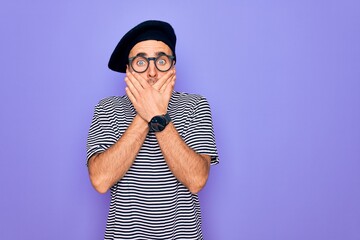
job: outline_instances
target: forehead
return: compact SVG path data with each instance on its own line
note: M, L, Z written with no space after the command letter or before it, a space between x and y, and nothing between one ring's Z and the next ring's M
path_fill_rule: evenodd
M145 40L147 41L142 41L136 44L131 50L129 54L129 58L130 57L137 55L139 53L144 53L149 56L154 56L158 54L156 53L163 52L169 55L173 53L172 52L170 48L164 43L162 41L152 40Z

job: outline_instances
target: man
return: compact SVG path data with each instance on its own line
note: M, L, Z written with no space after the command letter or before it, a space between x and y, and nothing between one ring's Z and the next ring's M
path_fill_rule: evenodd
M111 188L111 200L105 235L105 239L202 239L200 206L197 194L204 186L207 180L211 164L217 164L219 160L214 137L210 108L206 99L200 95L181 93L174 91L176 75L175 67L176 57L175 51L176 35L170 24L160 21L146 21L136 26L123 36L113 52L109 62L109 68L115 71L126 73L126 95L121 97L111 97L101 100L96 107L88 137L87 148L88 168L91 181L95 189L100 193L104 193Z

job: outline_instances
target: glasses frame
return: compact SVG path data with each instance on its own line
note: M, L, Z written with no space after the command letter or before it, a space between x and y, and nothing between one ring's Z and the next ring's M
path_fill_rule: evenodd
M175 57L173 55L161 54L156 57L146 57L141 55L137 55L128 59L129 60L129 64L134 71L138 73L143 73L147 71L150 65L150 61L154 61L154 64L157 70L159 70L161 72L166 72L170 70L173 65ZM138 58L136 57L141 57L145 59L146 60L148 64L145 70L143 71L137 71L133 68L132 63L135 58ZM160 70L157 65L156 63L158 58L165 56L169 58L171 62L169 69L165 70Z

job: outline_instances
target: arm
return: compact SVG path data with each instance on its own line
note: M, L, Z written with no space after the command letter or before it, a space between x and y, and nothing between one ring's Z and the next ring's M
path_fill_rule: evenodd
M91 182L95 189L100 193L104 193L112 186L123 177L132 165L145 139L149 129L148 126L148 121L144 120L145 118L137 114L128 128L118 141L102 153L96 153L89 158L88 165L88 169ZM166 100L164 103L162 96L159 92L160 90L155 91L147 91L150 95L150 101L148 96L145 100L145 104L152 105L153 99L155 97L156 106L161 105L166 111L167 105ZM162 84L164 90L165 86L170 86L170 91L167 91L166 98L170 99L171 93L171 84L169 84L174 78L173 72L169 72L163 79L165 79L167 84ZM135 108L139 103L134 102L133 95L127 88L126 91ZM128 84L128 76L124 79ZM143 99L137 98L140 102ZM144 111L140 113L144 115ZM147 107L147 110L152 108Z
M117 142L104 152L93 155L89 160L88 169L91 182L94 187L98 192L103 193L107 192L107 190L124 176L133 163L135 158L145 139L148 132L148 127L147 122L143 120L140 116L136 115L133 121L123 135Z
M158 142L169 168L177 179L181 182L193 193L199 192L204 186L208 177L210 165L210 156L204 155L199 155L188 146L186 144L179 135L173 124L171 123L161 132L156 133L156 135ZM154 116L166 113L169 101L175 81L175 70L168 72L166 75L152 86L148 84L146 80L142 78L139 74L127 72L127 76L125 80L127 85L126 91L138 114L147 122Z
M210 156L206 155L202 155L198 154L189 147L186 144L179 135L173 124L169 123L167 127L161 132L156 133L156 136L165 159L170 169L177 179L187 187L191 193L195 194L199 192L205 185L208 178L210 167Z

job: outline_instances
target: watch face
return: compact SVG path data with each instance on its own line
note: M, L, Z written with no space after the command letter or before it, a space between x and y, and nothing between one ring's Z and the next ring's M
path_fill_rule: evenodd
M150 122L150 126L151 130L155 131L156 132L162 131L166 126L166 119L164 117L160 116L156 116L152 118Z

